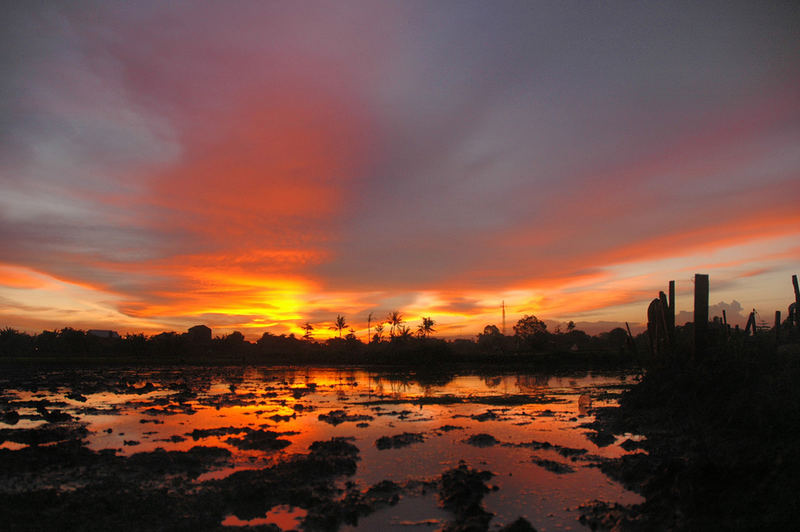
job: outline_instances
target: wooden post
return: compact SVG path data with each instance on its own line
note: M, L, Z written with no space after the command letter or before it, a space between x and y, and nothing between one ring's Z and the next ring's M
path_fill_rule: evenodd
M675 322L675 280L669 281L668 309L670 332L671 338L674 334Z
M756 331L755 312L755 308L750 314L747 321L745 329L745 334L747 337L752 329L754 336Z
M725 333L726 343L730 335L730 327L728 326L727 319L726 310L722 308L722 310L723 329Z
M694 326L695 354L701 354L706 349L707 345L708 316L709 310L709 276L706 274L695 274L694 314Z
M636 347L628 322L625 322L628 336L628 342L635 356L638 356L637 348Z
M795 301L799 306L800 304L800 288L798 284L798 276L796 275L792 275L792 280L794 291L795 297Z

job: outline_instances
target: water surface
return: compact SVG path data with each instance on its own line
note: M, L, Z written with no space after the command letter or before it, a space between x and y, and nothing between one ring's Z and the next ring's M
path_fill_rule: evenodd
M21 418L13 425L0 423L0 428L33 428L46 424L42 410L67 413L88 429L84 442L92 450L114 449L121 456L159 449L185 451L199 445L229 449L232 458L198 477L197 482L226 477L234 471L267 467L297 453L305 453L313 442L338 437L350 437L361 453L356 473L345 480L365 489L384 480L434 479L463 461L473 468L493 472L490 485L496 488L483 498L494 528L524 516L539 530L580 529L578 505L595 499L626 504L641 502L640 497L606 478L595 465L600 460L627 453L619 445L629 434L600 447L587 437L594 407L611 405L634 377L623 373L577 372L553 375L534 373L480 374L471 373L427 375L409 371L378 372L361 369L301 368L173 368L140 370L54 371L25 378L10 376L3 383L5 409L14 408ZM378 511L343 529L377 530L438 530L449 518L439 506L435 491L403 495L396 505ZM229 514L222 523L227 526L274 523L287 530L301 525L306 510L281 504L257 519L245 520ZM242 442L249 433L264 430L275 432L284 443L273 448L248 449ZM26 445L6 440L3 449L22 449Z

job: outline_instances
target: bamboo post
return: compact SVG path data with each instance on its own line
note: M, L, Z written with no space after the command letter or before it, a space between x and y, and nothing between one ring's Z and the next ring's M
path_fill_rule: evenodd
M709 276L706 274L695 274L694 313L694 327L695 353L700 354L706 349L707 345L708 316L709 310Z

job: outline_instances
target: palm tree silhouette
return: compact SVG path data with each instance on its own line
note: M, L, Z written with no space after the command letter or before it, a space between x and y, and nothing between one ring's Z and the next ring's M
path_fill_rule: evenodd
M424 338L431 334L431 333L436 332L434 328L435 322L432 318L428 317L422 317L422 323L418 327L417 331L418 335Z
M312 326L309 322L306 322L305 324L300 327L304 330L305 330L305 333L303 337L309 341L312 337L312 332L310 332L314 330L313 324Z
M402 314L398 311L391 311L387 316L386 320L390 325L390 336L394 337L397 330L403 322Z
M412 337L412 333L410 328L404 325L399 325L397 328L397 335L394 337L402 340L406 340Z
M382 337L384 329L384 323L382 322L378 322L375 326L375 330L376 332L374 336L374 340L378 343L382 342Z
M333 326L329 327L330 330L338 330L338 335L340 339L342 335L342 330L348 327L344 316L340 315L337 315L336 320Z

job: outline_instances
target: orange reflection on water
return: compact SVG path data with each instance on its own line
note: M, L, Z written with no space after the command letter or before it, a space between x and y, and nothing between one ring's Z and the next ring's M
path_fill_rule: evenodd
M501 489L486 498L488 507L503 523L525 514L539 522L564 525L575 521L570 509L591 498L631 502L639 499L607 479L580 454L561 454L559 449L584 449L583 454L613 457L626 452L616 443L600 448L587 439L582 423L594 420L584 398L588 396L598 407L609 403L606 393L623 382L624 376L577 373L566 376L527 373L483 375L417 375L406 372L375 372L318 368L286 369L235 368L189 369L161 377L158 369L136 377L141 390L145 381L154 383L152 392L141 394L102 392L88 394L86 403L64 398L67 389L37 395L37 399L68 402L64 410L71 412L89 427L88 445L93 449L112 448L125 455L162 449L184 452L197 445L227 449L232 456L199 477L198 481L224 477L237 470L267 467L294 454L307 452L313 442L338 437L349 438L359 449L358 469L351 480L364 489L384 480L433 479L462 460L474 467L491 470L495 475L492 482ZM272 431L291 444L279 449L241 450L232 439L260 430ZM379 438L404 434L415 433L421 441L386 449L375 445ZM494 441L480 447L469 443L477 435ZM552 472L541 463L561 463L566 472ZM280 509L259 519L269 519L292 512ZM193 432L225 428L220 435ZM32 398L29 392L12 392L21 399ZM80 413L84 407L106 410Z

